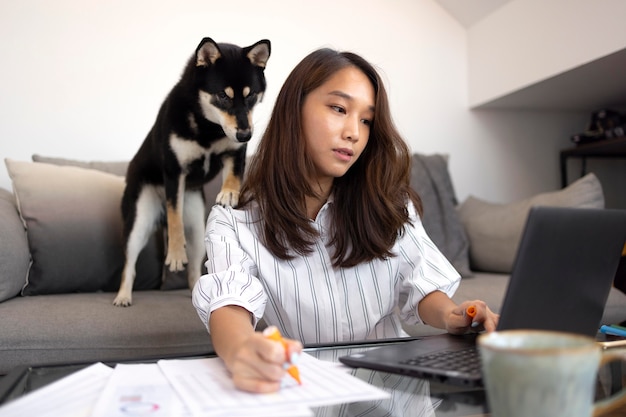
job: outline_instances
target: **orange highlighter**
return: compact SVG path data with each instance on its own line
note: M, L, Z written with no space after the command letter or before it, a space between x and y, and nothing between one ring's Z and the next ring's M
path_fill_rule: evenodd
M268 339L280 342L283 346L285 350L286 359L285 368L288 374L293 378L301 385L302 383L300 378L299 371L297 367L291 363L289 356L287 352L287 343L283 339L277 327L275 326L269 326L263 331L263 335Z
M468 307L467 308L465 312L467 316L473 319L476 315L477 314L477 310L475 306L472 305ZM480 324L477 322L472 322L471 326L474 327L476 327Z

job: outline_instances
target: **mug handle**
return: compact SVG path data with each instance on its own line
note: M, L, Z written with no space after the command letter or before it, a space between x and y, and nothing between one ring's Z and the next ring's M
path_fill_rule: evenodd
M592 417L598 417L607 412L625 403L626 403L626 387L622 387L622 389L616 393L608 397L594 403ZM603 351L599 367L600 367L610 362L617 361L626 361L626 351L617 352L615 351Z

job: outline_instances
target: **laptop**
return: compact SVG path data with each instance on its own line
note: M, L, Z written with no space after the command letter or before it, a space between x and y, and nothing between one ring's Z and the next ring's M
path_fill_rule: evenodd
M592 336L596 336L626 238L626 210L543 207L532 207L528 215L501 310L497 330L518 329L539 329L569 332ZM475 333L461 336L446 334L418 338L405 343L389 345L341 357L340 361L345 365L408 375L450 384L469 386L483 386Z

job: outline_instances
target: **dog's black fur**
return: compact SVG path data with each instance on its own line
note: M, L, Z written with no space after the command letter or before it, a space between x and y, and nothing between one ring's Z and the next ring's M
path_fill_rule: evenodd
M179 81L173 88L163 103L153 126L140 148L129 164L122 202L126 259L119 291L114 301L115 306L129 306L132 302L132 293L137 257L160 222L167 221L167 255L165 261L171 271L181 271L187 266L188 283L191 289L199 277L204 256L204 233L205 207L202 186L223 169L223 185L216 202L223 205L237 205L239 189L245 168L246 146L252 135L252 110L262 98L266 88L264 69L270 54L270 42L265 39L245 48L223 43L218 44L210 38L204 38L189 61Z

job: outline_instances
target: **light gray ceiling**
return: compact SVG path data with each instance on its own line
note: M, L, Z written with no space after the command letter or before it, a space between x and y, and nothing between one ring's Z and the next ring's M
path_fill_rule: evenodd
M511 0L434 0L438 3L464 26L464 27L469 28L469 27Z
M482 104L476 108L537 109L542 110L569 110L594 111L603 108L626 109L626 48L595 60L524 88ZM435 0L467 29L511 0Z
M548 110L578 110L591 112L603 108L622 109L626 108L626 49L622 50L560 74L486 103L476 108L498 108Z

